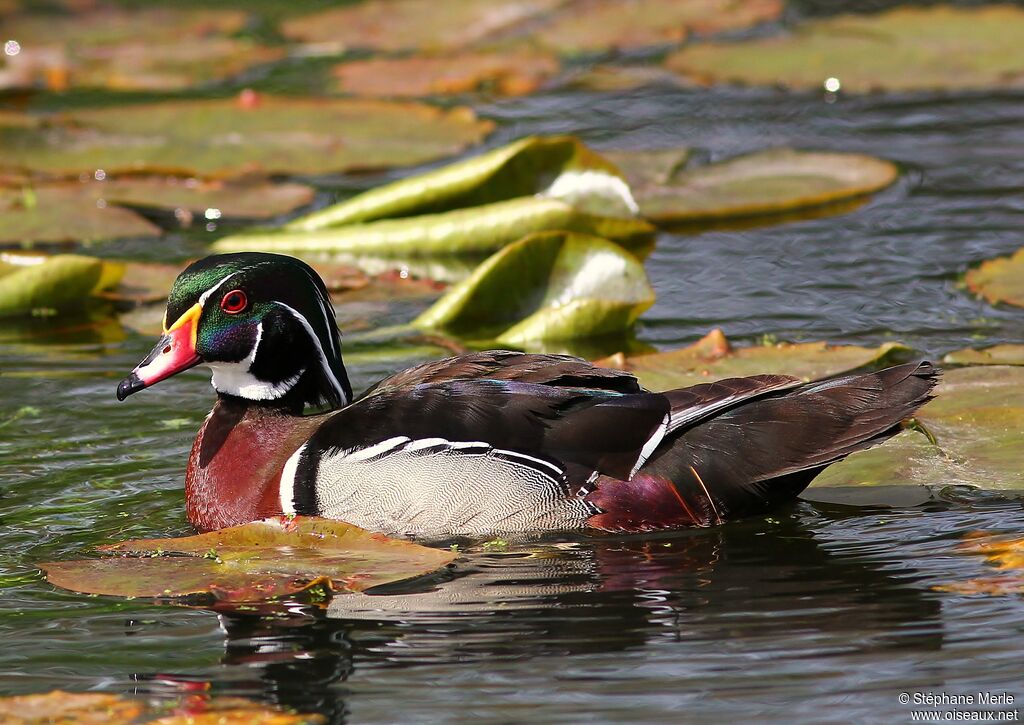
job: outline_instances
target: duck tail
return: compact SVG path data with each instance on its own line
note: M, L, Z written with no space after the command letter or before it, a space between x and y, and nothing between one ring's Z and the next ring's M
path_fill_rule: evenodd
M942 372L926 360L873 372L832 378L769 393L741 402L672 432L627 482L599 476L586 500L601 511L589 519L592 527L612 531L645 531L686 526L710 526L729 519L762 512L779 503L795 498L824 468L855 452L882 442L900 430L901 423L929 400ZM691 415L690 411L672 409L672 415ZM683 390L666 393L670 400Z

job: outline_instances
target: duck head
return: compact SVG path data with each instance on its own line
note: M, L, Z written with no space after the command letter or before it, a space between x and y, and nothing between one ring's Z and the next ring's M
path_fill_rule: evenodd
M326 287L317 273L303 261L284 255L245 252L210 256L191 264L176 279L167 302L162 335L152 350L116 388L119 400L196 365L205 364L212 368L212 385L220 395L301 410L305 404L334 407L346 405L353 397L340 352L340 336Z

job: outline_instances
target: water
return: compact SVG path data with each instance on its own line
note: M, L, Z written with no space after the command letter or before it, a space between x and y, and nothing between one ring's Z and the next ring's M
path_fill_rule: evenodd
M909 722L911 706L899 703L899 693L1010 692L1024 699L1024 602L1018 597L968 597L935 591L934 586L993 573L980 559L956 551L964 534L977 530L1021 534L1024 510L1020 498L966 489L942 491L926 506L866 509L799 502L766 516L711 530L661 536L551 542L494 553L472 548L454 570L377 596L337 597L327 615L299 608L265 620L66 593L43 583L36 562L73 557L109 539L184 534L181 478L191 440L212 400L204 375L193 371L119 405L112 396L115 383L148 351L152 340L113 321L72 330L59 319L0 327L0 425L21 410L0 436L0 694L66 689L173 694L187 681L209 681L214 692L240 694L326 714L337 722ZM536 131L577 133L601 149L689 145L710 160L775 145L869 153L898 161L906 172L898 184L848 213L773 224L662 234L648 267L659 300L638 325L638 338L663 348L686 344L716 325L741 343L762 337L876 344L897 338L935 357L957 347L1023 340L1024 312L988 305L958 288L957 277L973 263L1020 247L1024 178L1024 94L838 97L757 90L690 91L649 88L620 94L552 93L477 107L500 124L489 146ZM101 253L178 260L196 253L222 230L171 236L165 244L131 242L105 247ZM367 317L382 325L409 319L427 302L415 299L397 307L372 302L339 311L343 320ZM363 358L351 371L356 388L412 361ZM378 178L321 180L321 202Z

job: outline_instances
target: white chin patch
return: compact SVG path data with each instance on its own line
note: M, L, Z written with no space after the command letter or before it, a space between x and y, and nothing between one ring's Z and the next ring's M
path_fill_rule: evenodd
M249 372L250 361L246 359L238 363L214 363L208 364L212 371L211 384L217 392L251 400L272 400L282 397L297 383L304 370L300 370L297 374L281 382L273 383L259 380Z

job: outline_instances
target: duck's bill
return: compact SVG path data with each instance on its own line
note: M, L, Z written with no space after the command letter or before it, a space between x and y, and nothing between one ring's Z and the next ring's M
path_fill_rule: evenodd
M116 393L118 400L122 401L132 394L174 375L193 367L202 361L196 350L196 329L201 308L196 304L168 329L150 352L128 376L118 384Z

